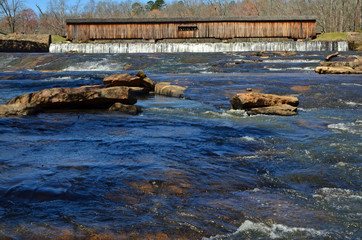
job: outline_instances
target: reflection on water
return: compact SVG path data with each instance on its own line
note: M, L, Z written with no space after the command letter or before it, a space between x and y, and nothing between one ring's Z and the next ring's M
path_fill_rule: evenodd
M136 103L143 108L143 113L135 116L104 112L51 113L19 118L0 118L0 239L274 239L360 239L361 187L361 78L356 75L342 76L316 75L312 69L325 55L306 53L285 57L267 52L263 58L254 53L212 54L122 54L118 55L46 54L0 54L0 103L4 103L15 96L51 87L75 87L87 84L99 84L106 75L121 72L133 73L141 68L155 81L169 81L188 87L185 100L156 96L140 100ZM230 111L230 96L247 88L263 92L297 96L300 101L299 115L291 117L271 116L248 116L242 111ZM130 67L126 72L122 70L127 63Z

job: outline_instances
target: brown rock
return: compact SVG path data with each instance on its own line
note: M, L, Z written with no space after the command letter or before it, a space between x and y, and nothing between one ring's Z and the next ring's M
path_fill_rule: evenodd
M110 87L106 88L101 86L96 85L94 86L85 86L77 88L58 88L46 89L32 93L19 96L14 98L7 103L5 107L1 107L4 113L3 116L15 115L17 116L33 114L38 112L51 110L68 109L97 108L102 108L106 109L116 102L119 102L125 104L133 104L137 101L133 96L129 88L127 87Z
M283 105L270 106L268 107L252 108L246 111L250 115L262 114L271 115L273 115L292 116L297 114L297 107L292 106L287 104L281 104Z
M155 93L158 94L167 96L172 97L182 97L184 96L184 92L186 89L186 87L182 87L177 85L171 85L170 82L160 82L155 85Z
M320 64L321 66L315 68L315 72L322 74L362 74L362 60L360 57L356 58L348 58L350 57L346 58L350 61L346 61L340 62L341 61L331 62L321 62Z
M146 77L144 78L143 78L141 82L141 86L146 88L150 90L148 91L154 91L155 89L155 84L150 78Z
M141 77L141 85L139 86L146 88L150 91L154 91L155 87L155 83L149 78L148 78L144 72L140 70L135 76L139 77L140 79Z
M133 67L132 64L125 64L125 67L124 65L123 70L127 70Z
M125 74L117 74L111 75L103 79L103 84L107 86L119 86L138 87L142 87L148 89L148 91L154 91L155 85L155 83L149 78L146 75L143 71L139 71L135 76L131 76L131 75L127 73Z
M240 93L233 96L230 101L232 105L233 109L246 109L272 106L286 104L297 107L299 103L298 98L294 97L284 96L280 96L272 94L265 94L254 92L249 92L247 93Z
M362 74L362 71L360 70L356 70L350 67L328 67L320 66L315 68L315 72L322 74Z
M127 74L117 74L111 75L105 78L104 77L103 83L104 85L117 86L139 87L141 86L141 78L137 76L130 76L132 75L125 73Z
M350 64L350 62L321 62L320 65L326 67L351 67Z
M36 105L32 104L27 105L17 104L10 104L8 105L0 105L0 117L7 117L22 116L31 115L35 114L39 112L39 109Z
M116 102L118 103L114 103L109 109L109 111L115 111L130 114L135 115L142 112L141 108L137 106L133 105L121 104L123 103Z
M339 52L338 52L331 54L326 57L325 60L328 61L329 61L333 58L338 56L339 54Z
M135 75L141 78L142 79L146 78L147 77L145 73L141 70Z

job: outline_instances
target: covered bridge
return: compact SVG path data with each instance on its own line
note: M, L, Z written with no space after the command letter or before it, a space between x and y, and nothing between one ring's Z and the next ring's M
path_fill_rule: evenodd
M217 18L155 18L151 19L129 18L107 19L96 18L92 19L67 19L66 23L67 39L76 41L99 40L143 39L148 40L175 39L193 39L197 38L210 39L260 38L282 38L301 39L312 38L316 36L315 26L316 22L316 17L269 17Z

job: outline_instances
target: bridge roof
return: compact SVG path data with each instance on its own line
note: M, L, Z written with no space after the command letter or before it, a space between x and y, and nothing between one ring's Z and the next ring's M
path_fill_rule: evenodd
M66 24L101 24L124 23L150 23L148 24L157 23L185 23L208 22L263 22L298 21L316 21L316 16L294 16L292 17L226 17L220 17L198 18L78 18L66 19Z

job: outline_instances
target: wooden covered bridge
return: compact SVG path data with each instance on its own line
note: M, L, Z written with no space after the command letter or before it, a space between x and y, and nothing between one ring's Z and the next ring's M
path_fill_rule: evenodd
M130 19L102 19L98 18L92 19L67 19L66 23L67 39L74 41L99 40L114 40L139 39L148 40L177 39L220 39L225 40L229 39L250 38L279 38L302 39L314 38L316 35L316 17L252 17L236 18L232 18L165 18L143 19L134 18Z

